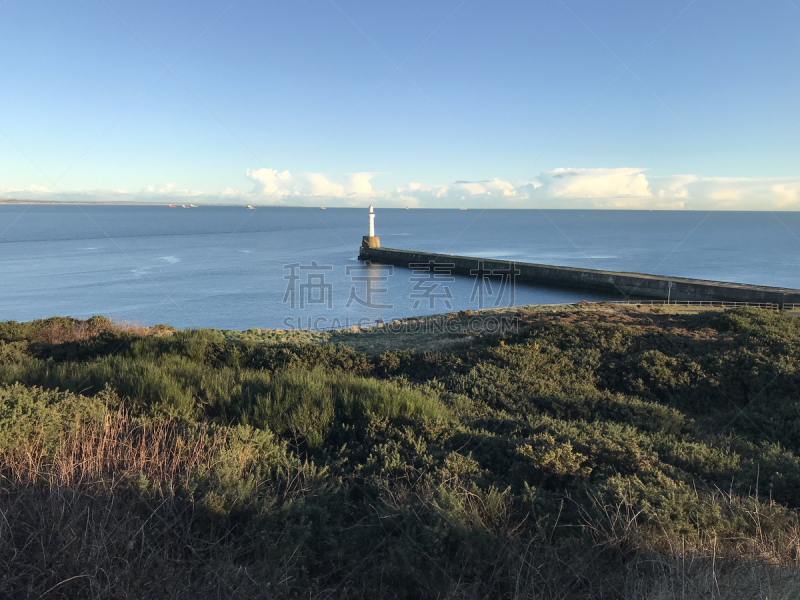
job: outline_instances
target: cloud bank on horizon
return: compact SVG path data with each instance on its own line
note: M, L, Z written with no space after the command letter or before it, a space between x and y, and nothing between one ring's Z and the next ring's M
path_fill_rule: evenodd
M33 185L23 189L0 189L0 198L23 200L99 202L119 201L176 203L185 202L289 206L333 203L343 206L364 206L369 203L389 207L440 208L468 207L499 208L649 209L684 210L800 210L800 177L760 178L704 177L688 174L662 176L648 175L645 168L558 168L542 173L533 180L512 182L499 179L445 183L426 183L412 182L388 190L373 186L374 173L364 172L349 173L338 177L312 172L294 174L269 168L249 169L244 174L253 187L247 192L228 188L216 193L199 190L180 189L169 183L136 191L121 190L79 190L63 192L52 187Z

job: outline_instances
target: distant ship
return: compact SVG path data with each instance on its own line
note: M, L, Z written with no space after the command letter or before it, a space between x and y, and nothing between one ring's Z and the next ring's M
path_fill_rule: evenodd
M466 207L462 207L461 206L460 210L464 211L468 209Z
M322 206L319 208L322 210L326 210L326 207Z
M192 204L188 205L191 207L189 208L194 208L198 207L198 205Z
M252 205L247 205L246 208L250 210L254 210L256 208Z
M411 208L407 206L406 205L405 209L408 210Z
M178 205L171 204L169 205L167 205L171 208L176 208L177 206Z

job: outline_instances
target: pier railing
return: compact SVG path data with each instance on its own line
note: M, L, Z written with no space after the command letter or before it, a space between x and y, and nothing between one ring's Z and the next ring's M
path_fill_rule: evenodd
M734 301L712 301L674 300L670 301L664 300L625 300L621 301L609 301L610 304L643 305L670 305L691 306L715 308L726 308L749 307L759 308L769 310L781 310L781 305L774 303L732 302ZM800 309L800 303L796 304L788 304L783 304L783 310L789 310ZM599 304L599 302L595 302L591 304Z

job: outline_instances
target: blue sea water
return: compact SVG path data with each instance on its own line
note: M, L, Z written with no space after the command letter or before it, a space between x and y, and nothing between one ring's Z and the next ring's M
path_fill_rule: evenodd
M608 294L518 284L511 286L461 277L434 276L395 268L392 273L377 267L365 272L357 258L358 247L367 227L367 210L338 208L223 207L173 208L162 206L55 205L0 205L0 320L28 320L62 314L82 318L97 314L144 324L166 323L178 327L207 327L233 329L345 326L362 319L386 319L500 305L544 304L609 299ZM800 213L663 211L491 210L422 210L378 209L375 228L385 247L609 270L615 270L800 288Z

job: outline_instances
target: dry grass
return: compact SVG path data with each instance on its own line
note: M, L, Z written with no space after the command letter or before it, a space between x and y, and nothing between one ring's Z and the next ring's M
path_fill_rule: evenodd
M334 331L328 333L327 343L341 343L374 357L388 350L399 350L413 348L420 352L431 350L452 350L471 344L476 338L545 322L594 324L601 323L627 326L649 331L663 330L675 335L684 335L712 340L716 333L706 329L687 331L685 322L679 316L704 312L724 312L722 308L673 305L668 306L628 305L617 305L609 303L583 303L563 305L526 306L470 311L404 319L385 326L354 330Z
M0 455L0 596L11 598L195 598L202 599L295 597L298 556L279 550L282 531L262 531L248 537L229 520L208 520L209 508L188 500L185 493L194 474L226 465L233 480L253 480L251 466L261 451L255 445L237 444L230 434L201 427L188 431L169 421L146 425L137 423L121 410L96 423L69 429L56 449L48 451L45 440L37 436ZM665 541L665 548L648 548L629 505L603 508L604 519L585 522L596 543L578 546L557 536L558 527L527 537L518 536L504 517L496 525L509 533L505 557L477 557L486 574L479 587L472 572L451 572L444 557L429 556L433 568L441 569L446 582L443 598L482 598L491 585L514 592L508 598L555 600L706 600L794 600L800 587L800 571L762 538L743 540L736 560L716 554L717 539L709 537L697 545L681 540ZM359 562L348 578L335 582L308 582L304 595L311 598L374 598L359 586L359 573L370 565ZM286 462L283 478L291 484L282 491L297 497L308 491L303 469ZM491 510L466 489L459 489L469 513L479 520L489 518ZM248 495L279 495L279 489L257 481ZM383 499L401 510L405 499L388 496ZM436 504L437 491L431 490L422 504ZM392 597L391 588L381 594Z
M583 302L569 305L535 305L406 318L389 325L326 331L253 329L245 331L224 331L225 338L234 341L249 340L265 344L296 343L343 344L372 356L377 356L388 350L400 350L413 348L421 352L429 350L453 350L470 344L479 336L497 334L497 320L505 320L506 326L515 318L520 327L546 321L595 324L599 322L637 327L650 330L662 328L672 334L711 339L714 333L709 330L686 331L685 324L677 317L700 313L722 313L725 309L714 307L702 307L683 305L625 305ZM800 311L787 314L800 315Z
M230 430L211 431L205 427L187 428L175 422L138 423L121 410L106 416L101 422L69 428L55 449L41 436L34 436L23 444L0 453L0 598L272 598L272 590L288 583L287 567L294 561L276 551L273 543L248 544L228 519L214 520L215 511L230 511L232 503L244 503L260 494L294 498L306 492L306 471L286 454L279 469L286 484L278 487L260 479L253 467L264 452L264 445L244 442ZM195 476L215 472L231 481L248 482L233 499L211 493L194 499L192 492Z
M107 332L123 333L142 337L171 335L174 330L170 327L162 325L149 326L143 325L135 321L115 321L96 317L88 320L58 319L47 320L42 327L37 330L31 341L46 344L59 344L67 342L85 341Z
M518 318L521 313L515 309L496 309L477 312L467 311L432 316L408 318L372 328L331 332L328 343L340 343L351 347L370 356L377 356L388 350L400 350L412 348L421 353L427 351L450 351L469 345L479 336L496 334L514 329L519 322Z
M261 455L255 445L238 442L232 430L227 428L211 431L204 425L189 427L170 420L143 423L133 420L121 407L117 412L108 414L100 423L77 424L64 433L55 448L41 435L29 439L22 445L0 452L0 481L5 485L45 484L50 487L80 487L86 485L105 492L114 492L118 487L146 480L150 486L172 490L187 487L193 473L200 471L207 472L223 462L238 467L230 476L246 479L252 474L250 467Z

